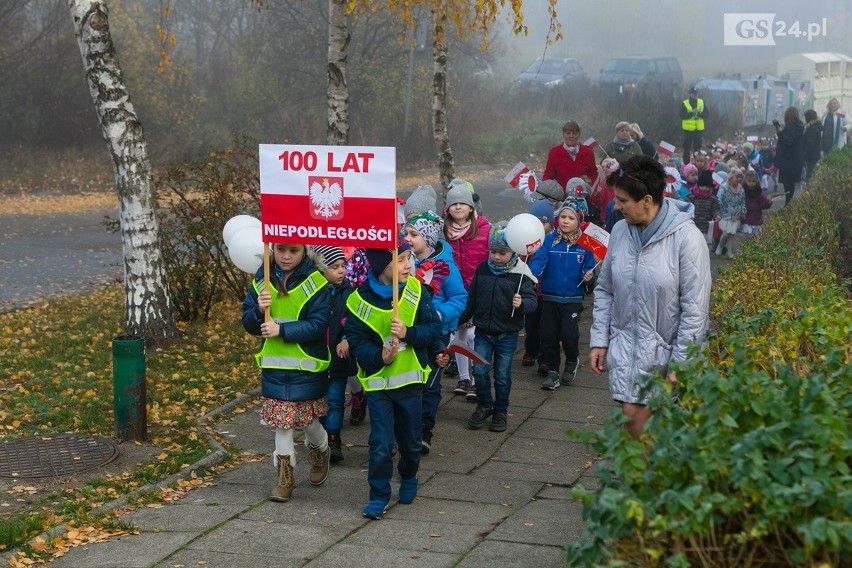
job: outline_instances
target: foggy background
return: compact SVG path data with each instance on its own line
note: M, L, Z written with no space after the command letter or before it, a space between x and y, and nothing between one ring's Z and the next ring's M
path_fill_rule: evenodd
M524 5L528 36L514 36L501 16L491 33L489 52L481 52L482 38L465 32L463 40L450 32L448 126L457 164L513 163L522 159L534 165L560 137L559 127L569 116L580 120L586 134L608 142L618 120L638 121L654 144L663 139L680 144L679 101L642 98L607 102L589 93L574 94L520 91L512 80L538 56L576 58L592 80L611 57L626 55L670 55L679 58L685 85L723 73L774 74L779 57L798 52L838 52L852 56L852 9L848 0L797 1L723 0L712 3L669 0L601 0L594 2L559 0L556 7L564 39L546 46L546 2L527 0ZM326 125L327 0L270 0L264 9L247 0L178 0L170 17L162 19L162 3L154 0L110 0L111 29L130 95L143 126L155 168L180 159L205 157L212 149L230 146L241 135L255 142L324 144ZM63 168L109 168L66 3L58 0L3 0L0 13L0 181L40 169L43 177ZM398 168L435 167L431 123L432 44L422 31L414 36L424 48L411 52L405 40L412 38L394 14L381 9L352 19L347 76L350 92L350 144L397 146ZM826 34L808 43L805 38L778 38L776 46L727 47L722 44L724 12L773 12L788 25L797 20L803 32L809 23L827 19ZM172 63L157 71L162 64L156 26L175 36L175 45L167 50ZM706 141L733 136L729 125L709 123Z

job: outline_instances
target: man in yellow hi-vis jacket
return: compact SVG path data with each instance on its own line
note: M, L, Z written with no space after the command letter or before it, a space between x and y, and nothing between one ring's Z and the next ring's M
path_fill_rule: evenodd
M684 165L690 162L692 152L701 150L704 127L704 120L707 116L707 109L704 100L697 97L697 90L693 85L688 92L688 98L682 101L680 108L680 115L684 137L683 148L683 161Z

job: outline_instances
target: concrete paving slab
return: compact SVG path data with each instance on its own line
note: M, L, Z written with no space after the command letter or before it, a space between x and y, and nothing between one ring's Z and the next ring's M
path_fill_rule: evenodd
M598 455L584 444L573 442L558 443L548 440L543 440L536 438L528 438L516 435L506 441L496 453L492 462L500 461L505 462L516 462L526 464L559 464L563 467L574 467L591 460Z
M446 499L438 499L418 496L410 506L398 506L389 511L387 518L402 520L414 520L428 522L459 524L466 524L478 526L485 525L494 525L502 521L512 514L514 508L501 504L477 503L472 505L471 503Z
M561 547L566 543L579 540L583 528L582 513L582 505L578 502L559 500L540 499L528 503L499 526L487 536L487 540L507 541Z
M561 443L571 441L566 433L569 427L564 420L548 420L535 417L531 417L521 424L515 432L515 436L519 436L536 439L547 440L553 443Z
M403 551L448 553L460 556L471 548L493 529L492 525L483 522L479 525L450 524L443 522L430 522L394 519L391 515L387 515L382 520L369 523L345 540L347 544L373 546L377 547L390 546L404 555ZM393 509L405 506L401 505Z
M160 533L146 533L116 537L107 542L77 547L64 556L50 563L51 568L143 568L156 564L176 550L198 536L199 533L185 532L162 532Z
M555 462L547 463L531 463L507 462L496 460L492 460L477 470L474 475L478 478L496 479L508 484L513 484L522 481L537 481L543 484L548 483L558 485L573 485L585 471L580 467L567 467L563 464Z
M200 533L237 515L245 509L245 505L210 505L186 503L180 501L176 503L166 504L158 508L141 508L121 516L121 520L132 524L141 531L146 532L159 531Z
M239 553L192 549L182 549L159 564L154 568L174 568L178 567L191 568L242 568L264 566L273 566L277 568L298 568L305 565L305 559L277 557L273 560L265 556L256 556L243 552Z
M193 541L187 545L187 549L241 554L266 557L266 564L277 562L280 559L301 559L303 563L316 556L346 536L349 531L332 527L305 525L299 517L291 516L288 523L236 519Z
M590 423L598 425L602 425L605 421L609 419L613 412L620 411L619 407L611 405L588 404L582 405L574 404L569 401L555 400L551 400L544 404L534 412L534 417L538 418L567 421L578 423Z
M305 565L305 568L432 568L449 568L455 566L459 555L427 551L403 551L393 548L384 548L372 546L352 545L347 542L336 545Z
M543 484L539 482L522 480L514 480L510 483L493 477L489 478L473 475L464 475L448 472L440 472L419 489L418 495L424 497L471 502L499 504L514 507L522 506L535 496L540 490Z
M553 546L537 546L519 543L498 541L488 539L477 545L461 562L457 564L458 568L564 568L565 564L563 551L561 547Z

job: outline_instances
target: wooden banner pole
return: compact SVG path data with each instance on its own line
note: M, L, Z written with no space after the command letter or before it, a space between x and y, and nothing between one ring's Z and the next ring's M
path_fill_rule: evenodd
M270 293L270 247L268 243L264 243L264 257L263 261L264 271L264 290ZM264 311L264 321L267 322L271 321L270 307L267 307Z

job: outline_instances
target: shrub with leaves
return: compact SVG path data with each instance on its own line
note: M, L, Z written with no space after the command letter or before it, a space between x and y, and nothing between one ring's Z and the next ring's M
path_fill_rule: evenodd
M166 173L155 180L158 202L161 208L160 222L161 244L169 287L178 319L184 321L208 318L212 304L226 294L241 301L244 296L248 277L231 263L222 239L222 229L230 217L245 213L259 218L259 186L257 145L246 139L241 139L231 148L210 152L208 159L200 162L185 162L174 165Z
M852 566L852 398L852 312L848 284L834 274L850 233L837 209L839 194L850 194L848 168L842 182L829 186L824 180L840 180L832 168L846 166L850 153L823 164L808 193L773 217L762 232L714 283L713 332L706 350L677 370L682 387L678 406L665 396L652 400L653 415L640 441L631 440L621 426L626 419L619 415L599 431L571 434L591 444L603 457L599 465L600 486L594 491L576 487L572 495L583 502L587 528L583 540L567 546L567 560L571 566Z

